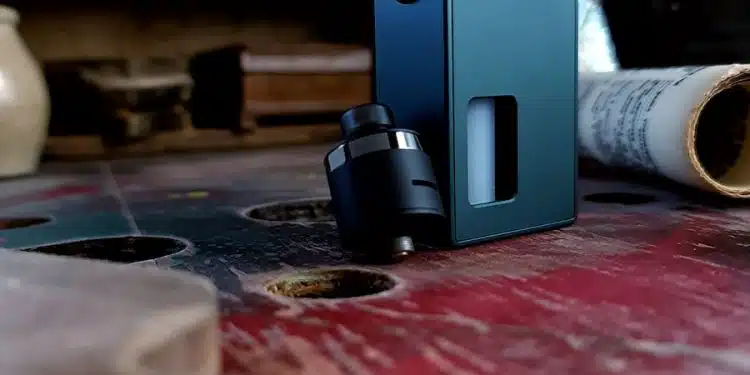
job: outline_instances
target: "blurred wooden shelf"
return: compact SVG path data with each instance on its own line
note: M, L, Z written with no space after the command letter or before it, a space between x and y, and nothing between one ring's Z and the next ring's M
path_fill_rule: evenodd
M278 101L274 102L270 101L250 100L245 100L245 110L253 115L257 116L280 115L278 114L289 115L301 115L313 113L342 112L349 108L368 102L370 97L365 96L363 97L356 97L345 100L331 100L325 101L315 100L301 101L303 100L291 101Z
M172 153L201 152L252 149L332 142L340 139L340 129L338 124L317 124L315 125L291 125L267 127L259 127L252 134L240 135L234 134L228 130L198 129L189 128L179 131L159 133L137 143L116 147L106 147L99 136L57 136L48 138L44 156L54 160L95 160L160 155Z

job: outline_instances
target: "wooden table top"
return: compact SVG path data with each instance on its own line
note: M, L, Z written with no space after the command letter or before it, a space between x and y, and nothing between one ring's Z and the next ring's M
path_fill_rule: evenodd
M222 291L225 374L259 374L371 375L380 374L737 374L750 372L750 257L749 208L648 185L589 178L581 180L580 218L576 224L564 229L484 244L466 249L422 252L400 264L374 267L352 266L347 253L338 247L335 229L319 209L298 203L290 210L261 209L247 215L257 205L323 197L328 194L322 162L325 146L249 153L198 155L145 160L48 165L36 176L0 183L0 203L7 230L0 231L0 246L7 248L36 247L43 251L66 252L65 241L88 241L80 252L104 258L122 255L112 246L104 248L96 237L145 236L129 259L190 271L210 277ZM292 298L270 293L266 287L272 280L281 281L276 290L291 286L300 294L323 288L332 296L371 294L346 298ZM307 270L320 270L300 285L299 279ZM289 222L276 221L295 214L300 220ZM51 218L18 222L10 218Z

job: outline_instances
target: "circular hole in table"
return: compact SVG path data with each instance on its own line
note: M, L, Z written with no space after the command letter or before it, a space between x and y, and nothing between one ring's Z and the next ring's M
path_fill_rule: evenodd
M6 230L31 227L41 225L52 221L52 219L47 217L17 217L15 218L0 218L0 230Z
M271 222L331 222L335 220L330 208L330 199L316 198L276 202L254 206L245 211L245 216L252 220Z
M700 211L701 209L700 207L691 205L680 205L673 208L677 211L689 212Z
M621 192L610 192L608 193L595 193L584 196L584 200L595 203L630 205L639 205L651 203L657 201L656 197L652 195L644 194Z
M307 298L330 299L360 297L378 294L394 288L397 283L395 279L386 274L374 271L355 269L329 269L306 271L280 277L266 285L266 290L270 293L277 295L294 298Z
M174 254L184 250L189 246L187 242L176 238L157 236L136 236L104 237L71 241L21 249L21 251L32 252L51 255L66 256L107 261L119 263L133 263L151 260Z

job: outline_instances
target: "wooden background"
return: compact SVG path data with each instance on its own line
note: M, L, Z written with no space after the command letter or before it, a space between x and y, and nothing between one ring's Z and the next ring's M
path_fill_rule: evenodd
M163 1L157 2L137 1L119 2L112 5L99 2L74 0L58 4L36 1L7 1L2 4L14 6L21 12L22 18L19 29L34 55L45 62L84 59L103 59L142 56L184 56L198 51L233 43L246 43L252 45L275 43L297 43L311 41L368 44L371 27L369 2L332 0L310 2L296 1L258 1L234 2L226 0L216 1Z

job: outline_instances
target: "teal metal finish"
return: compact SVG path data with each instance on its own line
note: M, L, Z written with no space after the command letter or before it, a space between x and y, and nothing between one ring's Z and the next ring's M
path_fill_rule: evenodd
M575 222L577 162L576 154L577 4L576 0L420 0L405 5L396 0L375 0L375 65L374 84L376 100L393 108L399 126L418 131L433 162L450 222L449 238L441 239L457 246L513 235L560 227ZM472 206L468 198L467 156L471 146L467 144L467 108L474 97L514 96L518 105L517 158L518 162L517 193L513 199Z
M454 241L460 244L498 235L529 231L571 223L575 215L576 153L576 46L577 14L576 1L547 0L543 1L487 0L451 0L449 16L449 50L450 102L453 126L453 212ZM467 188L466 160L466 112L469 101L474 97L512 95L518 102L518 195L512 200L473 207L468 203Z

